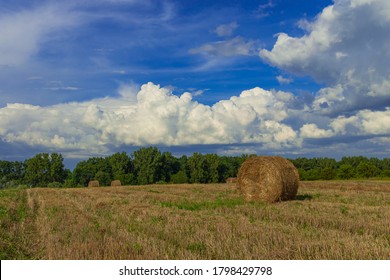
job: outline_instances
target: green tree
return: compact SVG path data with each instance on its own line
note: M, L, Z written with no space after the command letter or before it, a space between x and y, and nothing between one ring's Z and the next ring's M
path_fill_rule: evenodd
M310 169L306 171L305 171L304 175L304 179L302 180L317 180L321 179L321 170L318 168L313 168L315 169Z
M190 171L188 163L188 157L185 155L184 155L179 158L179 170L184 172L186 175L189 181L190 174ZM187 182L189 182L188 180Z
M361 162L356 168L356 173L358 177L369 178L375 176L376 173L377 175L377 169L375 165L371 163L367 162Z
M3 188L8 185L18 185L23 182L25 167L23 162L15 161L4 161L0 160L0 188Z
M380 174L379 175L380 177L385 178L390 178L390 170L382 170Z
M24 163L16 161L0 161L0 188L2 188L6 186L8 182L12 182L16 184L22 183L24 176L25 167Z
M381 165L380 169L383 170L390 170L390 158L384 158L383 160L382 158L380 165Z
M113 180L120 180L123 185L132 184L137 183L133 181L135 177L134 171L134 167L131 158L124 152L120 153L118 152L106 158L111 166Z
M216 183L220 182L221 180L221 175L220 177L221 169L222 165L221 164L218 155L214 154L209 154L205 155L205 158L208 171L208 178L207 182Z
M112 168L110 163L107 158L96 157L92 157L85 161L82 161L77 164L73 172L73 181L75 185L87 186L88 182L91 180L95 180L97 173L99 178L103 178L104 182L99 182L103 185L109 185L109 180L112 180ZM99 170L101 172L98 174ZM104 174L104 176L101 175Z
M337 174L335 169L329 166L321 169L320 174L320 179L325 180L331 180L335 178Z
M368 158L367 157L359 156L354 156L352 157L343 157L339 163L340 166L344 164L346 164L352 166L354 168L355 168L362 162L367 162L368 160Z
M80 161L76 166L73 171L73 184L77 186L87 186L88 182L93 179L95 174L95 170L91 168L91 164L87 161Z
M35 187L46 187L49 182L51 177L50 162L49 154L45 153L39 153L35 157L25 160L26 169L25 176L25 181L29 184Z
M195 152L188 160L188 164L190 172L190 182L193 183L207 183L209 178L206 159L202 154Z
M62 183L64 182L68 175L68 174L64 167L62 155L57 153L52 153L50 156L50 182L55 182Z
M94 179L98 181L99 181L100 186L109 186L111 182L112 178L110 174L110 173L105 172L101 170L98 170L94 176Z
M62 155L55 153L49 155L48 153L41 153L25 161L25 171L24 178L27 183L33 186L42 187L46 187L50 183L54 182L63 183L68 175L64 168Z
M302 157L303 158L290 159L290 160L294 165L297 169L304 171L309 171L307 170L313 169L316 167L313 160L311 159L306 158Z
M339 168L337 173L337 177L341 179L350 179L354 177L355 175L354 169L352 165L348 164L341 164Z
M180 169L180 161L169 152L163 152L161 158L162 162L161 171L161 181L170 182L171 180L171 176L174 174L178 173Z
M142 148L138 150L133 153L133 162L137 178L137 183L142 185L156 183L162 179L162 166L163 164L161 152L159 151L157 147L149 147L147 148Z
M171 176L171 182L175 184L181 184L188 183L188 177L185 171L181 170Z

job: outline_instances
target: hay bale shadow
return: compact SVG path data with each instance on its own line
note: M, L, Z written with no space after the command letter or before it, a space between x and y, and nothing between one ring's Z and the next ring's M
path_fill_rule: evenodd
M313 195L305 194L301 195L297 195L295 198L295 200L303 201L306 200L311 200L313 199Z

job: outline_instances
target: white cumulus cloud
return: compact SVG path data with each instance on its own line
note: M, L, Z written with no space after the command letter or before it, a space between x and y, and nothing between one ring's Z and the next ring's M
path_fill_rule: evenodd
M288 116L288 104L293 101L294 97L291 93L276 91L269 91L259 88L244 91L238 96L234 96L227 100L222 100L212 106L208 106L192 100L192 95L186 92L179 96L173 95L169 89L150 83L142 86L140 91L136 92L133 86L122 85L119 89L119 97L110 97L78 103L60 104L53 106L42 107L25 104L9 104L5 107L0 109L0 136L3 141L21 143L32 146L42 146L50 149L63 150L83 150L91 153L108 152L110 146L135 145L172 145L258 143L262 147L282 148L299 145L298 136L294 129L283 122Z
M331 127L339 133L344 133L362 135L390 135L390 108L386 108L386 109L382 111L360 110L356 115L348 117L339 117L331 122Z
M334 134L331 130L327 130L319 128L318 127L316 124L310 123L312 124L307 124L303 125L300 129L300 133L301 137L306 138L325 138L333 136Z
M260 50L260 56L268 63L297 75L308 75L320 82L326 83L327 87L319 91L313 104L313 108L327 114L342 114L348 111L353 111L363 109L373 109L390 101L390 87L389 83L390 75L390 18L390 0L335 0L333 5L327 7L312 21L301 21L300 26L305 29L306 33L303 37L293 37L283 33L279 34L272 50Z

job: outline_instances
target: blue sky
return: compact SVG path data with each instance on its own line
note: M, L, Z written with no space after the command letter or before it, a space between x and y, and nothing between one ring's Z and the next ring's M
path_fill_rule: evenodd
M45 22L37 22L37 35L28 42L31 46L14 53L17 65L9 65L13 69L1 69L12 77L17 75L19 79L7 77L1 81L4 94L0 100L0 105L4 106L8 102L17 102L44 105L73 101L87 100L93 97L102 97L115 94L119 84L132 82L138 85L151 81L162 86L172 86L179 95L184 91L204 91L208 93L197 97L203 102L210 104L239 93L243 90L259 86L267 88L290 88L279 84L276 77L283 72L262 62L256 53L262 48L272 48L275 39L274 35L280 32L299 35L304 34L297 24L303 18L313 18L331 1L317 1L309 6L305 0L295 1L130 1L67 1L67 4L57 4L58 1L5 1L0 15L10 18L9 23L25 20L28 25L28 16L36 18ZM221 45L235 39L238 44L246 45L250 49L246 55L237 53L234 48L223 52L218 50L218 43ZM317 86L309 79L302 79L302 89L310 91ZM201 47L208 44L215 44L216 49L212 52L202 51ZM22 29L15 37L24 36ZM15 97L15 91L25 92ZM43 13L47 18L38 18ZM59 23L53 17L59 16ZM3 68L6 68L7 62L3 62Z
M232 155L244 153L275 154L290 156L329 156L338 158L345 155L388 156L390 148L390 69L390 3L385 0L356 0L314 1L294 0L224 1L91 0L77 1L1 1L0 14L0 150L3 159L18 159L40 152L60 151L66 158L76 160L90 156L106 155L121 150L130 152L142 146L156 145L178 155L198 151Z

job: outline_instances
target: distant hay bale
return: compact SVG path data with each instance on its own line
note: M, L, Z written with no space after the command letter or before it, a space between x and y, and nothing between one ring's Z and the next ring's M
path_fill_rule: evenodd
M89 180L88 187L99 187L99 181L95 180L91 180L90 182Z
M297 193L299 185L299 175L297 170L291 162L284 158L277 156L261 156L257 157L252 157L246 160L241 166L238 173L237 182L240 191L247 201L257 201L274 202L294 199Z
M237 178L235 177L231 177L226 179L226 183L237 183Z
M121 181L119 180L115 180L111 181L111 186L121 186Z

